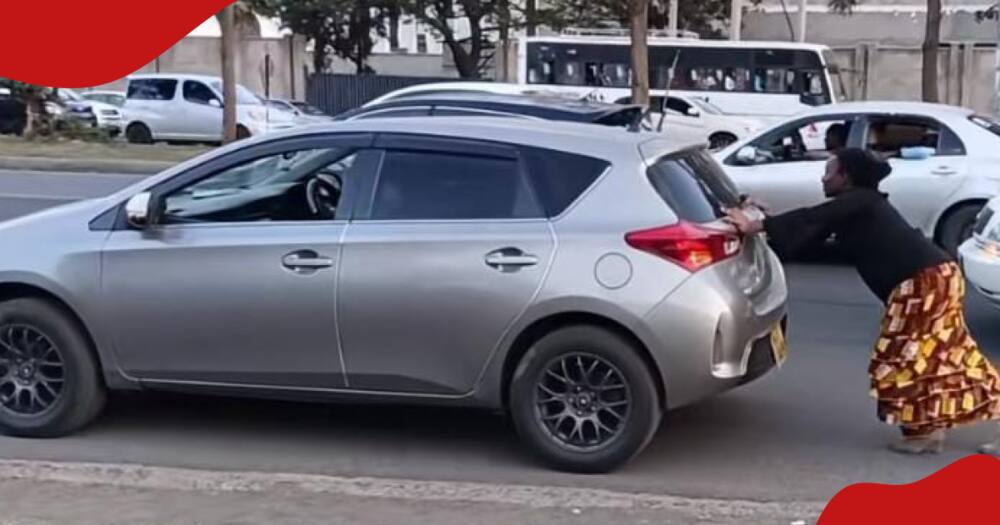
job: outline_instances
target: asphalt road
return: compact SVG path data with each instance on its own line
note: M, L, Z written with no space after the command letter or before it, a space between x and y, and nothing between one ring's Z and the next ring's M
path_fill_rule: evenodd
M132 463L205 469L261 471L582 487L683 496L778 501L825 501L852 482L912 482L969 453L993 432L989 427L956 430L946 453L940 456L900 457L885 450L886 441L897 437L894 429L877 422L868 392L867 361L881 311L851 269L830 265L795 265L788 268L792 293L789 362L781 369L742 389L670 414L650 448L625 469L608 476L574 476L551 472L535 464L520 448L510 424L501 417L475 411L376 406L331 406L146 394L115 397L99 422L79 435L56 440L27 440L0 438L0 458ZM105 194L136 179L126 176L0 172L0 218L4 219L69 200ZM991 310L980 297L969 298L968 323L988 354L1000 363L1000 311Z

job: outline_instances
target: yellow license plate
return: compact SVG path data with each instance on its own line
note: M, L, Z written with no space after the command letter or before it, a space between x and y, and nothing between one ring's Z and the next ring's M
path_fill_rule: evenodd
M787 359L788 349L786 339L780 322L772 331L770 335L771 346L775 361L779 366Z

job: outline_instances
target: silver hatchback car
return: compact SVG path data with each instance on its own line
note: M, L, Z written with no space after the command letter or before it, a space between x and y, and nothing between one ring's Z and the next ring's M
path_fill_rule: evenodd
M703 148L682 148L662 138L582 124L499 119L359 120L262 137L219 149L106 198L72 204L0 225L0 241L9 248L0 256L0 429L15 436L58 436L80 429L99 414L108 389L157 389L322 401L366 400L475 407L507 411L526 444L553 467L580 472L607 472L635 456L650 440L664 412L758 378L783 358L783 331L787 294L783 268L761 238L740 238L720 220L720 208L737 202L732 184Z

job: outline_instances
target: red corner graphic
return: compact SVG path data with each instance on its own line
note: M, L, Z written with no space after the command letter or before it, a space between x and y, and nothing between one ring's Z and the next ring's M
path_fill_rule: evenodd
M23 0L9 0L3 3L3 29L0 33L0 77L51 87L84 87L104 84L128 75L151 61L233 0L173 0L169 2L155 3L139 0L54 0L38 2Z
M1000 460L984 455L974 455L956 462L928 477L915 483L900 486L871 484L858 484L849 486L834 497L821 515L818 525L903 524L907 525L976 524L1000 523L1000 512L994 503L1000 484Z

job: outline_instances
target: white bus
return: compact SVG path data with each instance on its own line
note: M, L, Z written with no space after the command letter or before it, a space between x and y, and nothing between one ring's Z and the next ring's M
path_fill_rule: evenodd
M830 48L821 45L783 42L703 40L695 38L664 38L653 35L649 39L651 96L662 95L670 78L671 67L675 65L669 92L706 99L727 114L773 117L791 115L811 106L837 102L842 89ZM597 31L553 36L525 37L518 44L518 83L591 96L610 102L624 101L629 97L631 76L629 40L627 36Z

